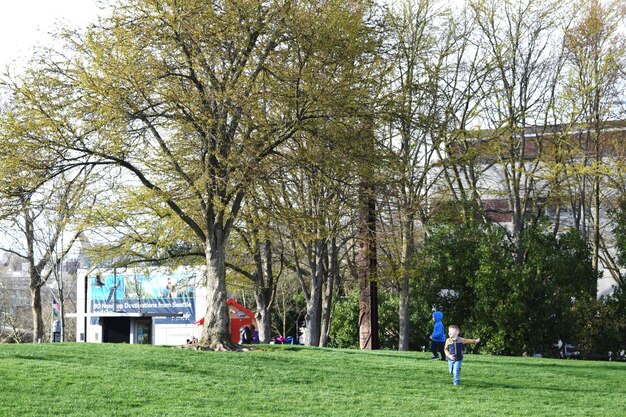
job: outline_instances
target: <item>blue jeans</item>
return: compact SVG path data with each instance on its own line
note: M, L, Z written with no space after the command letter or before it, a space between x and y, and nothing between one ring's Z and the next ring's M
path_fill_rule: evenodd
M449 373L453 375L453 384L456 385L460 385L460 376L462 360L453 361L448 359L449 371Z

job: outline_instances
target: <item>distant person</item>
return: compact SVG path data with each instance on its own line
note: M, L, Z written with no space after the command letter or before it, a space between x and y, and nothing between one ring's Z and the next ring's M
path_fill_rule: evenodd
M474 339L466 339L459 336L460 332L460 328L455 325L450 325L448 331L449 338L446 340L444 350L448 360L449 367L449 371L453 376L453 384L458 386L460 383L460 378L461 366L463 358L464 344L475 344L480 342L480 338Z
M176 285L172 282L170 278L169 279L168 277L167 282L165 289L163 293L164 298L175 298L177 297L176 290Z
M442 360L442 361L446 359L444 349L446 339L445 334L445 329L442 321L443 317L443 313L439 311L435 311L433 314L434 326L433 331L430 337L431 341L431 351L433 355L431 359L434 360Z
M239 344L250 344L252 340L252 330L249 325L245 325L240 328L240 340Z

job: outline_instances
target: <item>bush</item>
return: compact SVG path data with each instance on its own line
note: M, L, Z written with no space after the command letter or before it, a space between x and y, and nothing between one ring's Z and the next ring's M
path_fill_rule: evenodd
M597 299L593 298L577 304L574 309L576 334L574 341L579 351L596 356L606 356L609 351L618 352L626 348L626 293L619 288L612 295Z
M328 346L340 348L359 348L359 332L358 321L359 317L358 298L358 293L336 301L334 304L331 323L329 331L329 339Z
M444 324L459 324L463 334L482 338L481 348L487 352L497 354L549 353L554 350L553 345L558 339L572 341L576 335L574 306L595 296L596 277L591 264L590 250L578 232L572 231L558 237L538 226L527 228L522 241L525 255L523 262L519 265L514 262L513 250L503 230L495 226L471 224L453 224L438 227L426 242L419 253L421 266L418 272L417 287L413 295L424 298L428 303L444 312Z

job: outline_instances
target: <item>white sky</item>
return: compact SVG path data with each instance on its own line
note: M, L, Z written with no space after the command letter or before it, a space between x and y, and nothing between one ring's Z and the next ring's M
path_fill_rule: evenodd
M98 12L96 0L0 0L0 73L7 64L16 65L19 69L19 64L14 60L27 58L31 53L33 47L38 44L44 44L50 41L49 33L60 23L74 27L83 27L96 19Z

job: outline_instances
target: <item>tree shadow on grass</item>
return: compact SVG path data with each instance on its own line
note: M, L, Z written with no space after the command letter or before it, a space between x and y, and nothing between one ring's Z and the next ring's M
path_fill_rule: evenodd
M406 352L384 353L387 351L380 350L376 350L372 351L368 350L350 349L334 349L333 348L320 350L323 352L336 354L353 355L362 355L368 353L381 357L388 357L396 359L408 359L413 360L429 362L433 360L426 356L422 357L416 354L424 352L418 352L414 351L410 352Z
M17 355L10 355L14 358L19 359L31 360L42 361L51 361L52 359L48 357L41 356L29 355L15 354Z
M574 362L566 360L560 360L557 362L545 362L529 360L528 362L519 362L507 365L507 366L518 367L529 367L547 369L551 368L558 369L567 369L584 370L586 365L593 362L593 369L616 371L622 371L626 370L626 363L609 362L599 363L600 362L578 361Z
M259 351L271 352L282 351L301 351L314 349L316 348L302 345L282 344L265 344L261 345L253 345L254 350Z
M518 390L536 390L558 392L565 392L567 393L578 392L587 394L592 393L597 393L601 395L607 392L605 390L597 389L590 389L586 387L574 388L569 387L565 388L545 386L545 385L538 386L519 383L509 383L493 382L482 380L475 380L464 385L469 388L505 389Z

